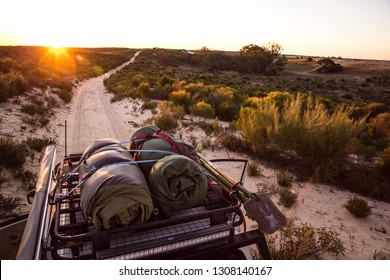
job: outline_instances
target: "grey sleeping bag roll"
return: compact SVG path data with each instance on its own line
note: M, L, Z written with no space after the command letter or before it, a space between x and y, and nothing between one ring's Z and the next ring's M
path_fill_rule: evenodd
M119 144L114 145L106 146L99 149L93 152L87 159L80 163L79 170L79 182L83 179L86 173L93 168L98 169L106 165L111 164L123 162L127 162L134 161L133 158L125 147Z
M91 221L97 230L101 230L124 225L145 223L153 212L153 204L146 180L138 166L125 164L126 165L114 165L101 168L91 175L85 182L81 192L81 207L84 218Z
M103 138L105 139L100 139L96 140L87 147L82 155L80 159L80 162L84 161L86 159L90 156L97 150L103 147L116 144L120 142L116 139L110 138Z

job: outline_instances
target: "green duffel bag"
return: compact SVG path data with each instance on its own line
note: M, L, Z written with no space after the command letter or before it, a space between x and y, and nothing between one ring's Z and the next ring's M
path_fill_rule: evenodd
M170 155L161 159L155 164L153 166L149 174L149 186L151 191L159 205L167 208L172 211L186 209L199 205L203 200L207 192L208 184L205 174L201 167L194 161L186 156L178 155Z
M138 148L138 144L145 141L145 137L151 135L160 130L159 128L153 125L150 125L140 128L134 132L130 138L130 141L128 146L129 150L135 150Z
M135 156L138 161L147 161L139 163L139 165L144 172L145 175L148 176L154 164L159 160L165 157L165 156L172 155L172 145L164 140L157 138L153 138L144 142L139 152ZM152 152L151 150L155 151L157 152ZM166 153L163 151L167 151Z
M81 192L81 199L80 204L83 216L87 221L91 221L97 230L101 230L128 225L134 225L146 222L152 214L154 207L150 192L145 178L142 172L137 165L129 165L114 165L101 168L91 175L85 182Z

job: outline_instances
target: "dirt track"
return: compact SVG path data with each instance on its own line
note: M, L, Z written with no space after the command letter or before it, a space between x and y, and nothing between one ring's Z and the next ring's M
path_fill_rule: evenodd
M103 81L111 75L127 65L134 62L135 58L140 53L136 53L129 61L101 76L87 80L77 88L68 118L69 123L68 152L81 152L94 140L100 138L114 138L123 141L128 138L128 133L122 122L110 103L110 95L106 92Z

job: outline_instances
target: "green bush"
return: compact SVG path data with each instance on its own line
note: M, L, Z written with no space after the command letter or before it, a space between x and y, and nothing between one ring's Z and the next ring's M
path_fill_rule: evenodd
M21 106L21 112L25 113L29 115L42 114L43 112L43 108L34 104L26 104Z
M1 165L7 168L18 168L22 167L26 160L27 155L27 151L24 145L20 144L13 140L9 138L0 137L0 165Z
M147 97L149 96L150 88L149 83L147 82L143 82L138 86L138 90L141 94L141 96Z
M356 217L359 218L367 217L371 212L371 208L368 204L366 200L360 198L354 197L355 198L350 198L345 205L346 209L352 214Z
M72 99L72 91L70 90L65 89L61 89L61 90L55 92L60 98L62 100L66 103L70 103Z
M236 152L241 152L248 153L252 151L251 148L250 144L242 138L235 135L236 134L231 133L227 133L227 134L221 136L220 141L221 145L228 149L229 150Z
M163 75L160 80L160 84L162 88L163 87L167 85L172 85L174 82L174 80L169 77L165 75Z
M0 194L0 210L6 211L10 211L18 207L21 203L21 198L17 197L6 197L2 194Z
M27 79L20 72L16 72L12 71L12 72L4 74L0 72L0 102L4 102L5 101L10 97L24 93L29 87L29 85Z
M291 174L286 170L282 170L278 172L277 172L276 176L278 184L283 187L290 187L292 185L292 181Z
M344 253L345 249L341 241L337 232L331 229L325 227L315 228L311 225L306 223L296 227L291 221L286 227L281 230L278 234L268 237L268 244L273 260L304 260L321 259L323 255L329 253L337 256Z
M156 109L158 105L158 102L156 101L148 100L144 100L144 102L141 107L141 109L145 110L150 109L148 110Z
M296 201L298 197L298 195L294 190L286 188L283 188L279 190L279 200L282 205L288 208L290 208Z
M191 114L193 115L200 116L206 118L212 118L215 116L215 112L211 105L203 101L201 101L197 103L189 108Z
M171 131L177 128L179 124L178 121L181 117L183 113L181 107L173 105L172 103L168 102L164 102L159 105L160 113L157 117L154 118L154 124L158 127L162 129L167 131Z
M338 108L332 112L328 112L321 103L314 98L301 95L297 95L294 99L286 98L282 106L278 106L276 102L271 98L264 98L262 103L258 103L256 108L240 108L239 126L245 140L248 141L256 152L263 152L268 149L277 147L282 151L292 152L301 157L302 163L309 167L314 171L324 163L333 160L342 160L346 158L351 149L354 139L363 126L363 120L354 123L349 117L351 110L347 108Z
M50 142L49 139L41 138L37 138L35 137L31 138L29 137L26 141L26 145L33 150L34 150L38 152L42 152L42 151L49 143Z
M173 103L177 105L182 106L185 108L189 108L187 107L189 106L191 101L191 97L190 93L184 90L178 90L180 91L175 91L171 92L169 96L169 100L173 102Z
M35 188L37 180L37 176L31 171L20 168L15 171L13 175L14 177L22 180L24 188L27 190L30 190Z
M251 176L259 176L261 174L261 170L260 166L258 162L252 161L254 162L249 162L248 167L248 175Z
M170 114L161 114L154 119L154 124L158 127L162 129L167 131L171 131L177 128L178 126L178 121Z
M275 129L275 125L279 117L279 113L278 109L274 103L263 103L258 105L257 109L251 108L241 108L239 116L238 125L242 133L243 137L252 147L253 151L260 153L265 151L267 147L271 142L271 133L273 133Z
M369 126L373 128L374 132L381 136L382 137L384 137L390 140L390 113L386 112L388 113L382 113L378 115L370 120Z

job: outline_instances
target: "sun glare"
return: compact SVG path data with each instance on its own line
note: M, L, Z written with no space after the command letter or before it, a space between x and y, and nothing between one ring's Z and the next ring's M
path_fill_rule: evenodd
M47 47L47 51L46 52L43 56L40 62L47 67L54 69L54 70L67 69L75 68L75 62L71 55L68 52L67 48L60 46L49 46L51 47Z
M52 52L57 53L66 52L66 48L62 46L58 45L57 46L53 45L49 47L49 50Z

